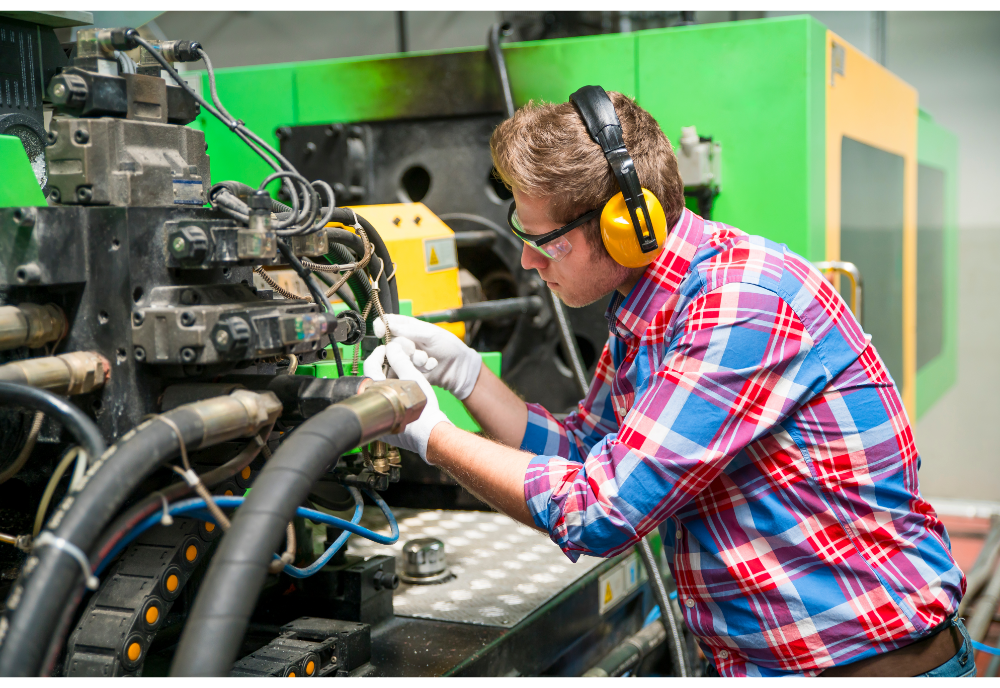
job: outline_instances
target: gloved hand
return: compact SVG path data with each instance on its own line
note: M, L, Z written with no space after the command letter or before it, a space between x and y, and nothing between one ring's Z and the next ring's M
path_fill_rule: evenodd
M427 463L427 446L431 432L440 422L452 424L441 410L431 385L422 373L418 371L413 362L413 357L419 353L413 342L403 337L396 337L387 345L379 345L364 362L364 374L375 380L386 380L382 370L383 362L387 359L390 366L400 380L409 380L417 383L427 398L426 404L419 418L407 426L402 433L384 436L380 439L392 445L415 452ZM417 355L418 361L423 358Z
M460 400L466 399L472 392L478 379L482 363L481 355L454 335L441 327L406 316L386 314L392 338L401 337L411 340L418 350L413 362L425 375L429 382L451 392ZM376 337L383 338L386 328L379 318L372 324ZM426 363L421 360L421 350L428 356Z

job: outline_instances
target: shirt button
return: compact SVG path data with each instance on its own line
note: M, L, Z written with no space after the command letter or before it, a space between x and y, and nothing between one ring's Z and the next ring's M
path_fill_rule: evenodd
M685 605L689 608L693 608L695 606L695 602L692 598L688 597L685 601Z
M718 654L718 656L722 659L727 659L729 655L728 651L723 649Z

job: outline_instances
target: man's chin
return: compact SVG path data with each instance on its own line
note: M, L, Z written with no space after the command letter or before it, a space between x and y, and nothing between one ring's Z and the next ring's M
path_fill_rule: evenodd
M583 308L603 299L615 289L611 289L607 293L601 294L595 296L591 294L582 296L573 294L567 294L560 291L552 290L558 299L566 306L570 308Z

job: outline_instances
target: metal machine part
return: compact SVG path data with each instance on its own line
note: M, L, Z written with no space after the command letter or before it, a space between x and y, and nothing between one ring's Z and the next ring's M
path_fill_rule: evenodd
M24 346L30 349L39 347L62 338L66 335L68 325L63 311L54 304L39 305L30 303L22 303L15 306L0 306L0 350L7 350Z
M442 582L453 575L448 570L444 543L436 538L419 538L405 542L402 553L404 565L404 572L401 577L404 582L412 584L430 584Z
M340 677L364 674L371 656L371 644L370 627L366 624L337 620L308 617L303 617L281 627L281 634L269 643L237 662L229 676L238 677L256 677L269 676L290 677L335 676Z
M106 358L97 353L80 351L52 357L37 358L11 362L0 366L0 381L19 383L50 390L59 394L70 395L82 394L96 390L104 385L110 374L111 365Z

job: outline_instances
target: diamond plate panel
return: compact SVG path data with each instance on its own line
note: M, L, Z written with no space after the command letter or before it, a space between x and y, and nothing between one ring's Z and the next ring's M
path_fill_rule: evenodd
M444 541L448 565L454 577L440 584L422 585L401 583L394 595L395 615L508 628L512 627L603 561L598 558L584 557L572 564L558 547L544 534L524 526L501 514L485 512L402 509L394 509L400 530L400 540L393 546L379 545L360 537L352 537L348 544L348 553L361 556L391 554L397 557L397 571L403 571L401 551L405 541L423 537L434 537ZM389 530L378 508L366 507L361 524L387 535Z

